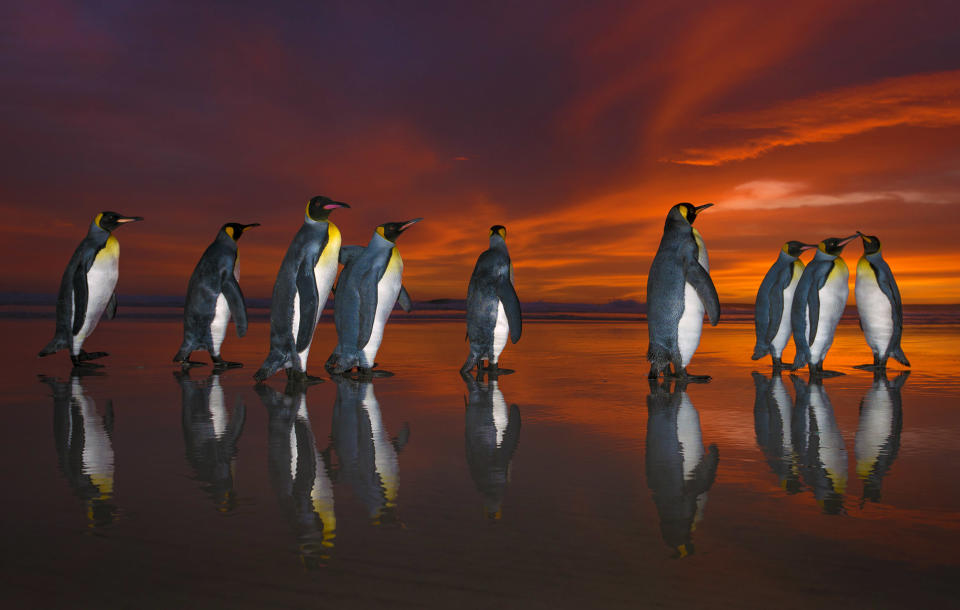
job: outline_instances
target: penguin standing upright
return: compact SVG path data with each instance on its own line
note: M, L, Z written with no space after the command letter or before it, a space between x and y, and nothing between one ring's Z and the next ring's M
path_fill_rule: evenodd
M57 300L55 337L38 353L42 357L52 354L62 349L70 349L73 366L101 366L88 361L106 356L106 352L85 352L82 348L83 343L92 332L104 313L109 321L116 315L117 301L114 291L118 277L119 243L111 232L122 224L143 220L143 217L127 217L111 211L104 211L97 215L91 224L87 235L77 247L63 274Z
M667 216L663 236L648 275L647 294L649 344L647 358L651 365L649 378L656 379L661 373L670 376L669 365L673 364L673 375L685 379L698 381L709 380L709 376L692 376L687 373L686 368L699 343L705 308L712 326L717 325L721 313L716 289L709 275L706 249L699 232L691 226L698 213L714 204L709 203L696 207L688 203L681 203L672 207Z
M307 381L306 366L314 331L337 273L341 239L340 231L328 218L332 210L339 208L350 208L348 204L335 201L323 196L314 196L307 204L304 223L293 239L281 264L274 287L271 305L270 350L263 364L254 376L259 383L284 368L292 381Z
M792 333L790 309L792 307L793 297L805 265L798 258L803 251L817 247L797 241L788 241L783 245L776 261L763 278L756 297L755 308L755 321L756 341L752 359L757 360L769 353L772 359L774 371L779 371L782 367L781 355Z
M869 236L858 232L862 240L864 251L857 265L855 288L855 297L861 326L867 342L873 353L873 365L856 365L861 369L885 368L888 358L892 357L905 366L911 366L900 345L903 326L903 316L900 292L891 270L882 257L880 241L876 236Z
M216 368L242 367L242 363L223 360L220 355L220 348L225 337L227 325L232 314L238 336L243 338L247 329L246 304L238 282L237 251L239 238L247 230L260 224L226 223L218 232L214 241L205 251L196 266L189 281L184 308L184 340L173 360L186 366L204 364L189 360L190 353L198 349L207 349Z
M470 343L470 352L460 372L467 372L475 366L481 366L481 359L487 359L489 370L497 370L498 357L506 345L508 334L514 344L519 340L522 330L520 304L513 285L513 269L505 242L506 230L502 225L494 225L490 230L490 247L478 257L469 283L466 306L467 337Z
M383 335L384 327L396 302L407 312L412 304L402 282L403 262L395 242L402 233L423 218L417 218L404 222L390 222L378 226L368 245L346 247L341 252L341 261L344 265L334 294L334 318L339 342L324 366L332 373L343 373L356 367L362 375L370 375Z
M792 331L797 350L791 370L796 370L809 363L810 374L834 376L843 373L823 370L823 360L833 341L835 330L843 312L849 292L848 284L849 270L840 255L844 246L858 236L855 234L845 238L828 238L819 243L814 259L804 269L794 294L791 313Z

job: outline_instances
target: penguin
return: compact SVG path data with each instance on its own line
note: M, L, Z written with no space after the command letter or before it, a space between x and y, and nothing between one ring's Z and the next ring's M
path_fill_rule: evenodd
M190 378L188 370L174 372L174 376L181 389L182 415L181 419L187 460L194 470L196 480L202 482L202 488L212 499L218 512L224 514L232 512L237 506L236 494L234 488L234 474L238 443L245 421L245 405L239 395L232 415L228 412L219 373L215 372L204 380L196 381Z
M778 258L765 275L760 285L755 302L755 320L756 342L751 359L757 360L770 353L774 371L780 371L782 367L781 355L792 334L790 310L796 288L804 269L804 264L799 259L800 253L817 247L797 241L788 241L782 247Z
M334 374L344 373L356 367L361 376L373 375L372 368L376 366L375 358L381 342L385 325L396 302L406 311L410 311L412 304L409 296L402 284L403 262L395 242L402 233L423 218L417 218L403 222L390 222L378 226L366 247L352 246L342 249L340 258L344 266L337 283L334 295L334 318L339 342L325 365L328 371ZM377 374L384 376L392 374L383 370Z
M708 492L714 482L719 461L719 453L716 445L712 444L704 451L699 415L685 391L686 382L678 379L672 391L670 379L660 383L658 379L649 379L650 393L647 398L646 476L660 520L661 534L665 543L676 552L675 557L680 559L694 553L692 535L697 524L703 518Z
M280 267L273 290L270 323L270 350L260 369L253 376L260 383L283 368L293 382L320 381L306 374L308 356L315 328L337 273L341 241L341 234L337 226L328 220L331 210L351 207L347 204L321 196L315 196L307 203L304 223L291 242Z
M56 328L54 337L38 354L42 357L52 354L62 349L69 349L73 366L98 367L103 366L89 361L107 356L108 352L86 352L81 348L84 342L94 330L103 315L109 320L116 316L117 302L114 290L118 279L119 243L111 232L123 224L144 220L139 216L131 217L108 211L98 213L91 224L87 234L75 250L62 276L56 308Z
M671 208L666 218L663 236L648 275L647 294L649 344L647 358L651 365L649 378L656 379L661 373L669 377L669 364L673 365L673 376L693 381L708 381L711 377L690 375L686 368L699 343L705 308L711 324L715 326L719 322L720 309L717 291L709 275L707 253L702 237L692 224L699 213L713 205L709 203L696 207L688 203L679 203Z
M892 357L905 366L911 366L900 345L903 326L903 316L900 292L891 270L882 257L880 240L875 236L868 236L859 232L863 245L863 254L856 267L855 296L861 328L873 353L873 365L856 365L861 369L885 368L888 358Z
M89 397L80 376L90 370L78 369L81 373L72 375L69 382L62 382L55 378L40 376L40 381L51 387L54 406L54 437L59 466L73 491L84 503L89 527L100 528L111 525L121 513L114 501L115 454L112 445L114 417L112 401L108 399L101 413L94 400Z
M508 407L498 383L497 374L490 371L485 384L482 370L476 378L465 372L461 372L468 394L464 397L465 409L465 439L466 457L471 476L478 491L482 495L484 514L488 519L496 521L502 517L502 504L510 474L511 462L518 445L521 423L519 408L515 404Z
M343 376L335 376L337 391L333 410L331 438L340 466L339 477L350 485L355 495L365 507L368 517L373 525L398 524L399 456L409 440L409 425L405 423L397 436L393 438L389 437L372 381L361 381Z
M902 427L902 406L901 391L911 371L903 371L891 381L887 379L885 369L879 368L874 370L874 378L871 388L867 390L860 404L858 427L855 438L856 475L863 481L863 496L860 507L867 501L880 502L882 481L891 468L899 452Z
M330 461L329 451L318 451L307 408L305 384L289 386L283 394L264 384L256 384L255 390L268 412L268 472L282 510L296 533L301 563L309 570L324 566L330 558L335 545L336 525L333 484L334 473Z
M763 375L754 371L752 375L755 386L755 402L754 409L755 431L757 442L764 454L771 469L778 478L781 487L789 494L796 494L802 489L796 452L794 448L791 421L794 404L780 375L776 373L769 379Z
M840 255L844 246L858 236L855 234L845 238L828 238L819 243L814 258L804 269L795 291L791 308L791 322L796 351L791 370L796 370L808 364L811 375L836 376L844 373L823 370L823 360L833 341L835 330L843 313L849 291L848 284L849 270Z
M522 324L519 300L515 291L513 269L505 242L506 230L501 224L490 227L489 240L490 247L478 257L468 287L466 307L467 338L470 344L470 352L460 372L468 372L475 366L481 366L481 360L486 358L489 370L498 370L498 358L506 345L508 333L513 344L519 340L522 332Z
M844 496L848 480L848 456L842 434L837 423L832 403L819 377L812 377L809 384L797 376L791 376L795 387L796 403L793 415L792 427L794 435L794 445L797 449L802 478L811 489L818 504L825 514L841 514L844 509Z
M238 241L246 230L261 225L257 223L249 224L227 223L222 226L213 242L203 253L190 278L184 308L184 337L181 347L172 360L186 367L204 364L189 360L190 353L198 349L207 349L216 368L229 368L242 367L242 363L223 360L220 355L220 348L225 337L227 325L232 314L238 336L242 337L246 334L247 326L246 304L238 282L239 272L237 265Z

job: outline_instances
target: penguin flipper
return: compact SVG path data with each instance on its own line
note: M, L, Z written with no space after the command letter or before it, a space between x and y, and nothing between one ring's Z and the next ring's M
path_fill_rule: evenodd
M689 283L693 286L702 302L706 311L711 325L716 326L719 320L720 314L720 306L717 292L714 284L707 271L695 260L691 260L686 264L685 275L685 281Z
M72 335L77 335L83 327L85 320L88 298L88 287L87 283L86 272L83 265L78 265L73 274L73 299L74 311L72 331Z
M311 342L316 325L317 316L319 305L319 295L317 289L314 269L314 265L305 260L298 270L296 282L299 295L299 308L300 316L298 334L296 341L296 348L298 352L304 350Z
M502 274L496 286L496 291L497 297L503 305L504 311L506 315L510 331L511 342L515 343L520 339L522 332L522 320L520 303L514 287L508 276Z
M368 281L366 278L359 283L358 334L357 348L361 349L366 346L370 338L375 320L378 301L378 283L374 281ZM377 273L372 270L367 273Z
M792 276L792 265L780 273L773 285L768 296L769 307L768 320L765 337L767 344L771 343L776 336L779 329L783 314L784 305L783 298L783 291L788 286Z
M816 338L818 329L820 303L819 298L819 289L812 289L808 292L807 299L807 303L809 323L809 330L807 342L808 346L813 344Z
M245 302L242 292L238 283L231 272L223 283L221 289L235 323L237 333L239 337L243 337L246 333L248 325Z
M408 293L402 284L398 295L397 302L400 306L405 312L410 312L412 309L412 302Z
M115 291L111 296L103 316L107 320L111 320L115 318L117 313L117 297Z

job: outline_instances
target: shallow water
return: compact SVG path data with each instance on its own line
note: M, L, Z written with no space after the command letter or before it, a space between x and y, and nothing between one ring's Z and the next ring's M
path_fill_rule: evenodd
M2 598L37 607L147 606L306 607L629 607L660 606L805 608L819 602L871 608L952 603L959 592L960 490L957 480L960 379L959 326L909 326L903 346L914 367L908 377L893 368L884 379L851 367L870 358L857 324L843 323L825 365L847 375L809 384L806 376L771 378L768 361L751 362L752 327L736 323L707 329L690 371L714 375L712 383L680 388L648 385L644 360L646 333L643 324L624 322L531 322L519 344L507 346L501 363L517 373L478 383L456 373L466 354L462 322L391 322L377 361L396 375L366 384L327 381L302 392L286 392L282 375L257 388L250 378L266 351L267 324L253 323L246 339L229 335L222 354L246 366L212 377L207 366L182 376L169 361L179 344L180 325L174 321L118 320L101 324L87 346L112 352L101 375L72 377L66 354L38 360L34 355L52 333L52 320L3 320L0 329L5 337L0 463L5 482ZM317 375L334 341L331 323L323 319L315 339L310 368Z

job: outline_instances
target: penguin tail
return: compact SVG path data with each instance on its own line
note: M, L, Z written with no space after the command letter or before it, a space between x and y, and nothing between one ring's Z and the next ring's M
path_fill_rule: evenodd
M755 345L753 353L751 357L752 360L758 360L767 355L770 351L769 345L761 346L759 342Z
M287 359L283 354L276 350L271 349L265 361L254 375L255 381L261 382L273 375L281 368Z
M905 366L910 367L911 365L909 361L905 355L901 347L898 345L892 352L891 350L890 356Z
M62 349L68 349L70 345L69 341L64 337L58 333L38 354L39 357L44 357L53 354Z

